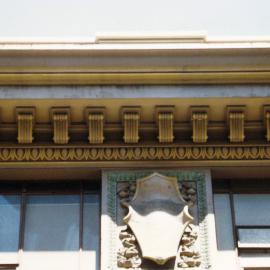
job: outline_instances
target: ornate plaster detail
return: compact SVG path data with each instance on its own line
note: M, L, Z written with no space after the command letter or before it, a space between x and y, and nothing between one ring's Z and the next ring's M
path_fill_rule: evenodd
M201 264L201 257L197 247L196 246L196 241L198 237L197 227L192 224L189 224L185 230L184 232L180 243L179 254L177 254L177 268L190 268L199 267Z
M133 233L128 227L129 226L125 226L125 228L120 232L119 237L121 241L123 247L119 249L117 255L117 263L118 267L123 268L139 268L141 265L142 261L137 242L135 237Z
M89 133L88 140L89 138L89 143L94 144L103 143L104 139L104 115L101 113L95 113L97 114L92 113L94 114L89 114L88 118L89 124Z
M53 108L51 112L52 115L53 127L54 136L53 134L53 140L55 144L67 144L69 140L69 128L70 116L70 112L69 108Z
M138 143L139 139L139 134L140 114L140 107L125 107L123 108L122 109L122 120L124 128L124 142L127 143Z
M206 143L208 138L207 132L208 122L208 113L206 110L206 108L200 107L193 107L192 110L192 115L191 117L193 134L192 137L194 143Z
M269 105L265 105L267 106L264 106L264 123L266 131L266 135L265 136L268 142L270 141L270 107Z
M180 188L183 190L183 183L191 183L191 186L185 185L187 190L191 188L195 183L196 187L196 193L198 197L196 201L198 214L198 226L196 231L193 231L193 226L187 226L182 238L183 238L185 243L192 244L185 239L187 238L191 238L195 239L197 234L198 238L194 243L197 245L189 245L195 254L189 257L189 261L194 260L198 266L201 261L200 269L207 269L211 266L208 248L208 230L206 218L207 212L205 178L204 173L193 171L161 171L158 173L171 177L176 177ZM106 185L108 194L106 206L110 219L114 222L110 222L110 226L108 228L111 237L111 241L109 241L109 245L104 243L110 259L108 260L106 265L112 269L117 270L117 262L114 263L114 258L116 258L117 251L115 237L119 238L119 231L115 231L115 222L117 222L117 212L116 193L119 197L121 191L125 191L121 193L123 201L124 205L126 201L130 201L129 192L133 196L137 179L143 178L148 176L155 172L145 170L147 171L120 171L108 172L107 177L108 181ZM181 269L177 265L183 261L185 255L180 248L178 253L177 251L178 259L175 265L175 269ZM196 250L198 247L201 258ZM195 265L190 262L188 265ZM132 186L131 191L128 190ZM189 267L193 269L192 266ZM182 258L181 260L180 254Z
M174 138L174 131L173 133L174 125L174 107L172 106L160 106L156 107L156 121L158 125L158 139L160 143L169 143L173 142Z
M195 182L185 181L180 184L179 183L179 188L181 195L182 193L183 199L189 204L187 205L192 206L196 203L197 199L197 189L196 184Z
M141 266L142 260L137 241L133 233L128 226L124 226L120 233L119 232L119 237L121 241L122 247L118 250L117 255L117 263L118 267L123 268L138 268ZM120 203L123 208L123 209L127 210L127 208L126 209L127 204L131 201L135 193L136 188L136 184L134 183L135 184L128 183L128 184L121 188L118 192L118 196L120 200Z
M265 116L266 120L265 118L266 128L266 138L269 143L270 139L270 112L266 112Z
M193 219L188 212L188 208L179 191L176 177L174 178L168 177L155 173L147 177L137 180L137 187L134 197L130 203L125 206L129 209L128 214L124 217L124 221L131 229L134 233L139 244L143 258L149 259L161 265L165 264L169 259L176 256L178 247L184 231L187 226ZM153 243L155 243L155 248L153 248Z
M85 115L86 121L88 125L88 139L90 144L102 144L104 141L104 130L105 112L105 108L103 107L87 107L85 111Z
M19 144L27 144L32 143L33 139L33 130L35 114L35 108L33 107L28 108L26 107L17 107L16 110L17 121L18 129L18 134L17 139Z
M227 119L229 127L229 138L230 142L243 142L245 138L244 130L244 126L245 112L244 113L245 107L243 106L228 106L227 108L227 112L228 114Z
M0 148L0 161L3 162L49 162L57 161L74 162L91 161L95 162L100 161L104 162L117 161L132 161L136 162L143 161L204 161L222 161L226 160L235 161L247 161L270 160L270 147L268 144L256 145L220 145L216 146L212 145L202 146L194 146L190 145L184 146L181 145L177 146L147 146L143 145L139 146L127 146L123 147L119 146L90 146L87 144L84 145L76 146L75 145L61 146L54 145L26 146L17 145L9 146L2 145Z

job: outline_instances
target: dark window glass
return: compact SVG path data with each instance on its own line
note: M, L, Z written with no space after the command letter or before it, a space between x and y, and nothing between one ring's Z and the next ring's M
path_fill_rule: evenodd
M266 225L270 225L270 194L234 194L235 221L237 225L260 225L258 226Z
M79 235L80 195L35 195L33 196L27 196L25 226L24 249L28 251L35 250L45 251L48 250L79 250Z
M10 252L18 250L19 234L20 220L20 200L21 202L20 196L14 195L0 195L0 252Z
M100 215L99 210L100 212L99 205L99 195L89 194L88 195L84 195L84 199L83 224L83 249L86 250L94 250L98 252L99 241L100 229L99 223Z

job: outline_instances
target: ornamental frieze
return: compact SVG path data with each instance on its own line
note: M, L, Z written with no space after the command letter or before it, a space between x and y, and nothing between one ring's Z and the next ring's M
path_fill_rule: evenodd
M13 146L4 146L0 147L0 162L57 162L62 161L81 162L102 161L100 162L115 161L183 161L188 160L192 161L209 160L207 161L216 160L232 160L270 160L270 146L266 144L264 145L235 145L229 144L227 145L205 145L201 146L195 145L180 145L148 146L144 145L136 146L91 146L87 145L51 146L23 146L19 145Z

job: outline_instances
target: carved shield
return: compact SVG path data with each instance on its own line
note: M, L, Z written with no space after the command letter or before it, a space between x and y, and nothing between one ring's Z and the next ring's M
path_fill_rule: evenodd
M133 199L128 206L129 211L126 217L124 217L124 222L129 225L136 237L142 253L142 257L147 258L159 264L164 264L171 258L176 256L178 247L184 231L186 227L193 219L188 212L188 206L180 194L176 178L168 177L155 173L143 179L137 180L137 188Z

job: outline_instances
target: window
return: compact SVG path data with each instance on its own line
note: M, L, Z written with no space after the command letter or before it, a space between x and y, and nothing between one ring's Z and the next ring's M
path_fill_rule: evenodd
M236 248L239 256L240 264L245 269L270 269L270 192L269 188L270 186L266 180L254 181L248 180L244 181L240 180L232 181L217 181L213 183L215 213L216 221L217 241L219 250L232 250Z
M24 241L24 250L28 251L71 250L79 250L80 210L80 195L28 195L26 198L25 224Z
M16 195L6 195L2 194L4 195L0 195L0 248L0 252L8 252L17 251L19 243L19 235L20 213L20 200L21 202L20 196Z
M0 198L0 254L10 252L16 253L22 249L22 259L23 269L29 270L36 269L38 264L38 269L43 269L39 262L47 260L44 269L48 270L55 268L55 264L61 264L61 269L99 269L100 223L100 197L98 185L80 182L56 183L48 183L27 182L23 183L14 183L14 189L10 187L10 182L6 185L2 183Z
M270 194L234 194L233 198L235 217L235 224L238 243L238 248L270 248Z

